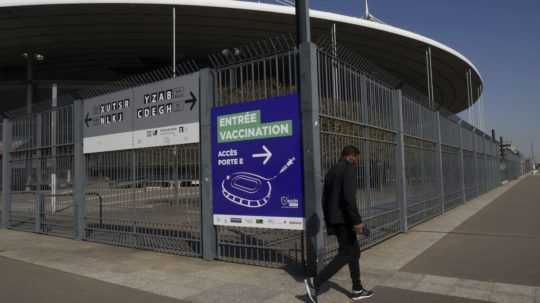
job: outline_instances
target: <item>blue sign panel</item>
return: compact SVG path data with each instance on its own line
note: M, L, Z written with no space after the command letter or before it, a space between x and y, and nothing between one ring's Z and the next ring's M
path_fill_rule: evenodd
M302 230L304 225L303 192L303 167L299 100L298 95L291 95L214 108L212 112L212 144L213 208L215 225Z

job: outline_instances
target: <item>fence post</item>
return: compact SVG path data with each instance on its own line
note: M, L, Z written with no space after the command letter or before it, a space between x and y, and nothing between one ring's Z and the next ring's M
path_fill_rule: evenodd
M44 222L45 224L44 217L44 196L42 192L38 191L36 195L35 216L34 232L36 233L40 233L44 231Z
M38 112L35 116L35 129L34 131L36 143L36 158L31 162L35 162L36 172L36 184L35 189L36 193L35 220L35 232L40 233L44 231L43 226L46 224L44 214L44 198L42 194L42 155L42 114ZM30 166L33 167L34 163Z
M439 188L441 204L441 213L445 213L445 202L444 181L443 162L442 145L443 143L441 129L441 123L440 112L435 112L437 129L436 130L437 141L436 150L437 171L439 183Z
M9 228L11 209L11 158L12 136L12 122L4 117L2 124L2 132L3 130L2 139L3 146L2 163L2 195L3 203L2 216L1 220L2 228Z
M41 149L43 144L42 139L42 114L40 113L35 114L36 119L35 130L36 150L36 160L35 158L36 166L36 186L35 191L39 193L42 191L43 176L42 175L42 151Z
M86 215L86 208L85 189L86 177L85 164L83 150L83 101L81 100L75 100L73 106L73 126L74 130L73 133L74 155L73 164L74 162L73 191L74 215L75 228L74 233L74 238L78 240L82 240L85 238L84 233L86 225L85 219Z
M211 143L211 110L214 103L214 98L215 78L211 69L205 68L200 71L200 93L199 97L200 101L200 158L201 180L200 184L201 204L201 237L202 255L205 260L212 260L216 258L217 252L217 247L216 230L213 223L212 170Z
M401 220L401 232L408 232L408 213L407 190L405 159L405 152L404 131L403 120L402 91L400 89L394 91L393 98L394 96L394 118L396 122L396 129L397 133L396 140L396 176L397 196L397 200L400 206Z
M370 144L370 140L363 140L363 160L365 183L366 188L370 202L372 198L371 195L372 184L371 179L371 165ZM360 76L361 82L360 81L361 107L361 120L360 122L368 126L369 122L368 95L367 93L368 89L367 77L363 75ZM370 138L369 130L367 127L363 127L362 132L364 138Z
M489 176L491 175L489 171L489 163L488 165L489 159L488 153L489 143L489 137L484 136L484 174L485 190L487 192L491 190L491 186L489 184Z
M462 120L459 120L458 124L459 128L459 135L460 145L459 149L460 165L460 174L461 184L462 198L464 204L466 202L466 198L465 179L465 167L464 162L463 141L463 133Z
M479 194L480 190L479 180L478 165L478 153L477 134L476 129L474 126L472 132L473 155L474 179L477 196Z
M323 219L321 200L322 193L321 188L322 179L321 166L320 128L319 111L319 100L317 47L312 42L306 42L299 45L299 71L300 105L302 128L304 179L305 229L306 250L307 262L307 270L309 275L314 275L320 268L317 266L323 250L322 218Z

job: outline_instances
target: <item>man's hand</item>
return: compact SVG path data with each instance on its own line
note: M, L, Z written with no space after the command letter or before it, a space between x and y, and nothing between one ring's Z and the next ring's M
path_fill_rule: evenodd
M360 224L354 225L353 228L356 234L363 234L364 229L365 225L362 223Z

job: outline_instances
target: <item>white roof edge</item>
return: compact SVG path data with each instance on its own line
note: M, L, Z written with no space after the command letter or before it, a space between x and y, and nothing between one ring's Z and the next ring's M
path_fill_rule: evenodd
M227 8L294 15L296 10L292 7L254 2L227 0L6 0L0 2L0 7L16 7L27 6L50 5L87 4L134 4L173 5L180 6L184 5L206 7ZM374 29L416 40L429 45L436 47L453 55L468 64L476 73L479 77L481 82L484 82L481 74L474 64L463 55L457 51L441 43L429 38L416 33L389 25L374 22L359 18L341 15L333 13L314 10L311 10L311 17L313 18L351 24Z

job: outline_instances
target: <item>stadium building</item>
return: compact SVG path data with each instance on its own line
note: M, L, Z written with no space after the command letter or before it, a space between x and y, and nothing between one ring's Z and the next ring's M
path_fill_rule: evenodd
M303 217L287 218L287 214L302 210L305 193L300 179L297 191L275 196L287 182L286 174L303 176L314 172L298 170L301 154L276 163L286 149L276 142L289 135L301 151L306 148L306 137L296 132L305 113L270 124L265 117L295 112L300 71L297 58L305 53L295 43L296 18L293 7L240 1L166 0L11 0L0 2L0 110L3 114L3 156L2 227L191 256L276 267L305 261ZM517 178L521 173L520 157L511 157L512 165L501 166L497 143L488 135L454 115L472 106L482 95L483 78L477 68L463 54L433 39L368 18L353 17L311 10L313 40L316 46L312 60L317 76L315 103L318 136L309 146L315 146L316 176L323 175L336 159L342 146L354 144L363 150L358 179L358 206L374 234L362 244L367 247L442 213L498 186L503 178ZM238 125L261 128L232 130L230 134L248 134L258 140L268 140L253 157L241 158L241 147L218 151L219 160L213 158L214 147L225 143L213 138L214 115L237 119ZM221 182L211 182L221 171L213 162L241 165L249 159L274 168L266 173L233 173ZM225 214L234 207L251 208L248 215ZM328 257L337 250L331 238L323 242ZM263 210L268 205L281 205L277 215ZM218 215L218 196L229 205ZM244 108L245 119L235 116L234 108ZM259 132L265 130L279 130L280 135ZM282 101L281 111L269 107ZM249 103L254 100L268 100L267 104ZM264 186L268 191L257 196Z

